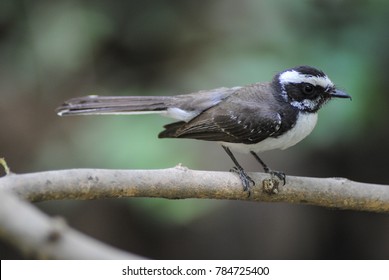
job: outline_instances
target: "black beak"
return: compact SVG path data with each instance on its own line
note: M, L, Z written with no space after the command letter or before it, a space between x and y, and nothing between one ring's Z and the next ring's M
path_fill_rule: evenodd
M350 100L352 99L351 96L346 93L342 91L337 89L333 89L330 93L331 98L332 97L343 98L349 98Z

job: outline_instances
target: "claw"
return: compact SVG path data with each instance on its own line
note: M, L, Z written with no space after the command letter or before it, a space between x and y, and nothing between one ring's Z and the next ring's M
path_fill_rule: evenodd
M284 186L286 183L286 177L285 173L278 171L269 171L268 173L270 174L272 178L277 177L281 182L282 180Z
M286 183L286 177L285 173L271 170L261 159L255 152L252 151L250 152L254 157L262 166L265 172L265 173L269 173L271 176L271 181L275 181L276 180L275 177L276 177L281 181L283 181L283 185L287 184ZM277 185L278 187L278 182Z
M230 170L230 171L238 174L242 182L243 186L243 190L248 192L248 196L252 195L251 194L250 190L251 188L250 182L254 187L255 183L252 179L251 179L240 165L228 147L222 145L223 148L235 164L234 168Z
M229 171L238 174L242 182L243 186L243 190L248 192L248 196L250 196L251 192L250 190L251 188L251 183L254 187L255 183L254 180L242 169L239 168L235 166Z

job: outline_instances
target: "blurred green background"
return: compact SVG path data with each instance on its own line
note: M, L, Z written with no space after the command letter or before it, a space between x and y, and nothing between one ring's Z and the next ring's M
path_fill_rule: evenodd
M0 156L5 157L12 170L17 173L70 168L154 169L172 167L179 163L193 169L228 171L233 164L217 144L190 140L157 139L157 134L170 119L152 116L57 117L53 110L68 98L90 94L109 95L172 95L225 86L234 86L270 80L275 73L289 67L306 64L322 69L336 85L350 94L354 100L335 100L322 109L317 127L308 138L298 145L285 151L272 151L263 154L263 159L273 168L291 175L326 177L337 176L359 181L388 184L387 167L389 163L388 95L389 43L389 5L387 1L353 1L349 0L309 1L221 1L107 1L35 1L1 0L0 8ZM189 200L137 199L44 202L35 204L48 214L64 216L72 227L117 247L152 258L163 259L298 259L389 258L389 215L318 208L314 206L205 200ZM259 171L258 165L250 156L238 155L238 160L250 171ZM0 243L1 258L23 258L7 244Z

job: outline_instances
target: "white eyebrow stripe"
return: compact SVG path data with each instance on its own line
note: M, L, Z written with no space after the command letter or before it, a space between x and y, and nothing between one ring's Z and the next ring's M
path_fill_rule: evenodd
M294 70L289 71L284 72L279 76L279 80L282 85L284 85L294 83L309 83L315 86L320 86L324 88L333 87L334 87L334 85L330 79L326 76L315 76L304 74L302 74Z

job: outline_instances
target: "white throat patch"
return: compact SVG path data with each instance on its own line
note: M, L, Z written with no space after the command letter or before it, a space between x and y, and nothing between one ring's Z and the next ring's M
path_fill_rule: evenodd
M293 83L309 83L315 86L320 86L324 88L325 89L329 87L334 87L334 85L330 79L326 76L322 77L323 76L314 76L300 73L294 70L290 70L290 71L283 72L279 77L279 81L282 87L283 86Z

